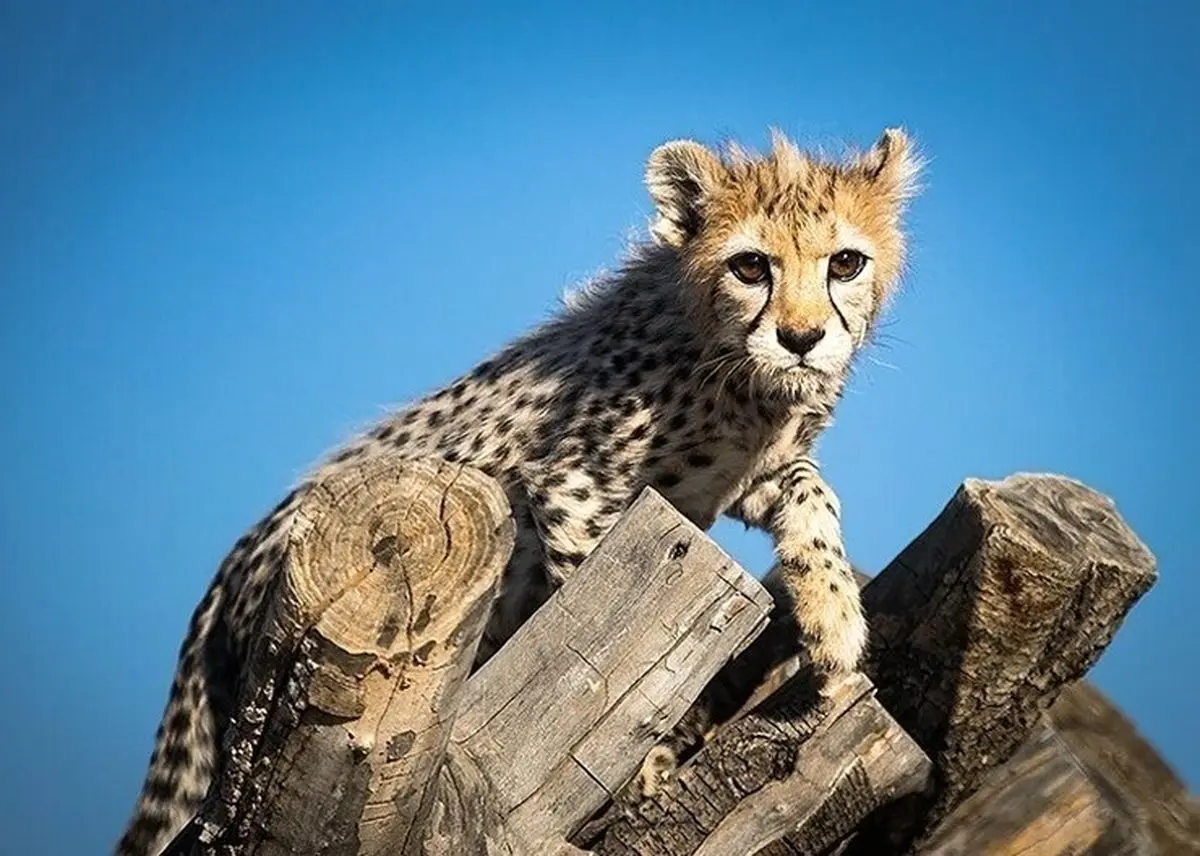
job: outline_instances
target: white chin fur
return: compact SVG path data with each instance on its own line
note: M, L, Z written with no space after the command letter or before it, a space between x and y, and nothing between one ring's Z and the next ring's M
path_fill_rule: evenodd
M802 362L807 366L832 375L838 375L845 371L853 352L854 341L851 335L842 324L839 317L835 314L824 325L825 334L805 356Z
M824 325L825 334L811 350L799 362L797 356L778 343L774 324L762 324L747 340L747 350L754 359L767 366L783 371L809 368L834 376L844 373L853 354L854 340L835 313Z

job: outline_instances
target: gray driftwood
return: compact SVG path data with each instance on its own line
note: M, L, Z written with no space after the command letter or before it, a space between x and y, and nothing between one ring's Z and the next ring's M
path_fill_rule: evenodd
M918 839L1027 742L1037 742L1041 715L1062 689L1089 668L1123 622L1126 613L1155 580L1155 559L1125 524L1109 499L1073 480L1051 475L1018 475L999 482L967 480L935 521L876 579L859 575L872 628L873 653L867 664L882 703L932 758L936 767L926 792L899 800L874 814L839 850L861 854L921 852ZM715 730L717 738L800 668L795 629L787 609L777 610L769 627L705 689L705 699L686 714L695 731ZM826 845L802 826L763 850L763 854L819 853ZM783 593L773 572L763 582L780 597ZM1014 774L1032 788L1028 766ZM959 814L959 830L976 826Z
M578 571L469 682L451 745L455 774L489 789L491 804L504 825L505 842L487 852L542 854L567 847L565 840L634 774L649 749L682 715L717 670L764 628L772 602L765 590L655 492L647 488ZM446 811L441 817L458 819L433 824L439 845L430 854L475 854L475 818ZM470 803L449 776L442 800L451 808Z
M269 601L226 747L227 760L209 804L172 848L176 854L376 854L384 856L572 853L566 838L633 776L647 751L673 726L707 682L765 626L773 601L761 586L655 492L647 489L570 581L468 682L469 668L513 539L509 508L497 485L470 468L435 463L375 460L319 484L304 498L291 537L286 569Z

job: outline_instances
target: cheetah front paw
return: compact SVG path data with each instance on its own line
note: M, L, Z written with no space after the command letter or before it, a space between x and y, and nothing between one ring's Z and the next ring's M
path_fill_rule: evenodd
M860 604L859 592L848 563L823 558L788 569L794 603L793 609L802 641L815 669L823 675L833 676L846 675L859 669L868 641L868 626Z
M866 648L868 632L866 621L856 601L852 606L847 603L830 604L819 617L807 614L801 616L801 621L808 621L812 630L803 631L805 642L813 662L820 670L835 675L845 675L858 670Z

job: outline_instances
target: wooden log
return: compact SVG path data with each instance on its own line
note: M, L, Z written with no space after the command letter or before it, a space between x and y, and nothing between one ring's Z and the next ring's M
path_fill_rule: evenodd
M851 676L819 700L807 675L799 675L751 712L725 727L703 751L681 770L672 786L621 812L609 814L575 840L600 856L741 856L748 853L791 853L772 844L788 832L815 853L847 835L869 812L896 797L919 789L925 782L930 762L876 701L871 683L861 675Z
M718 669L763 629L772 602L766 590L652 489L646 489L578 570L468 682L453 735L429 844L431 856L513 853L537 854L573 851L565 839L624 785L662 734L671 728ZM473 807L486 802L488 816L481 824Z
M1068 747L1092 782L1124 806L1124 811L1144 830L1160 853L1200 853L1200 801L1125 715L1091 682L1084 680L1067 687L1047 712L1046 719L1064 745Z
M1028 738L1041 710L1052 703L1060 688L1088 669L1155 576L1153 557L1120 518L1110 500L1075 481L1055 476L1019 475L997 483L969 479L934 522L875 581L860 573L872 633L873 653L867 666L880 688L879 698L939 765L930 792L923 797L904 800L873 817L857 843L857 853L898 853ZM721 733L802 667L790 610L777 608L767 629L716 677L684 719L692 733ZM797 829L762 853L820 853L810 834ZM614 805L594 826L610 825L621 809ZM762 581L769 590L778 590L774 571Z
M1000 856L1057 856L1066 853L1153 855L1159 851L1119 803L1095 786L1070 750L1047 722L1040 723L1009 761L986 776L982 787L962 802L924 839L920 852L929 856L946 856L963 853L986 853Z
M1066 687L1030 737L1008 761L990 773L976 792L957 806L931 833L921 851L928 856L948 856L960 853L987 853L999 856L1053 856L1073 852L1096 854L1155 854L1200 853L1200 807L1174 772L1138 734L1136 728L1086 680Z
M1040 716L1064 686L1089 670L1133 606L1156 580L1155 560L1105 496L1075 481L1060 476L1018 474L997 482L968 479L935 521L862 591L871 627L871 650L866 669L878 687L879 700L933 760L934 775L929 793L893 804L865 825L844 852L862 854L919 850L922 837L957 804L977 789L988 771L1010 758L1036 727Z
M507 501L495 481L468 467L433 461L399 461L380 457L341 470L307 490L292 523L284 573L278 576L250 662L226 749L225 767L200 816L177 841L176 853L271 856L337 853L386 856L417 854L465 681L512 543L513 526Z
M647 490L579 571L478 673L465 681L513 535L507 506L496 484L470 469L441 464L369 462L312 489L297 518L290 551L252 656L220 779L199 819L178 840L172 853L272 854L361 853L403 856L580 854L567 838L605 853L793 854L826 852L870 811L871 818L838 852L875 853L914 849L929 830L1028 738L1060 687L1088 667L1155 576L1153 558L1100 495L1066 478L1019 476L997 483L969 480L933 524L863 592L872 625L871 670L880 691L860 676L841 684L823 706L783 656L785 633L751 646L773 604L766 591L652 490ZM772 675L679 777L677 785L590 836L581 826L625 784L651 746L688 710L695 696L730 657Z

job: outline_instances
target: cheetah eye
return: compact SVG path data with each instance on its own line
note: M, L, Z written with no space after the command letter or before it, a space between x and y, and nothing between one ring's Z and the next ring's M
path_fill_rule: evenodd
M858 276L865 266L867 258L864 254L856 250L844 249L831 256L828 263L828 272L830 277L841 282L849 282Z
M757 252L743 252L729 259L728 264L731 271L740 281L746 284L757 284L765 281L769 278L770 266L766 256Z

